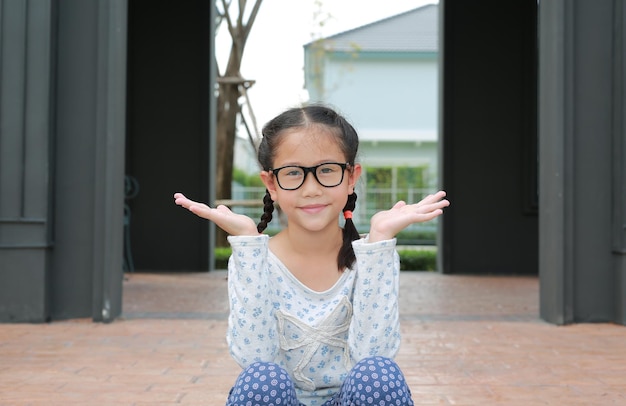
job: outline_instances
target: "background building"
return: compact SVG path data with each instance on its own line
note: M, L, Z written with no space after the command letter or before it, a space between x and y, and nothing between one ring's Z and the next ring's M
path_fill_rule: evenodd
M332 105L344 114L356 128L360 136L359 159L365 168L358 192L360 202L366 202L366 211L360 203L354 216L360 230L367 231L370 217L377 211L387 209L400 199L414 204L436 189L438 185L438 60L438 27L439 17L437 5L429 5L305 44L305 86L311 102L322 102ZM435 222L424 225L413 225L410 230L434 231ZM408 237L406 243L419 242Z

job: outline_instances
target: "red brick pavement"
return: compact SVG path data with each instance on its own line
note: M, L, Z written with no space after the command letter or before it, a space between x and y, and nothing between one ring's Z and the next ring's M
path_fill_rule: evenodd
M583 324L561 327L548 324L538 318L538 280L531 277L445 276L431 273L404 272L401 277L401 308L403 343L397 361L403 368L417 405L626 405L626 327L609 324ZM124 284L124 316L110 324L94 323L88 320L73 320L48 324L0 324L0 405L222 405L239 369L229 356L225 341L227 304L225 273L198 274L130 274Z

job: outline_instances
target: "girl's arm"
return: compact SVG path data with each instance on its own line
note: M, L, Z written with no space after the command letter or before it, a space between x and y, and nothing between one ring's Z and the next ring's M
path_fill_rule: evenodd
M374 242L392 239L402 230L411 224L419 222L423 222L431 220L442 214L445 207L449 206L449 201L445 199L446 194L443 190L431 195L429 195L419 202L415 204L408 205L402 201L398 202L389 210L378 212L371 219L370 226L369 241Z
M442 214L445 207L449 206L449 202L445 198L446 192L440 191L415 204L408 205L404 202L398 202L390 210L379 212L372 217L369 236L365 239L354 241L353 246L355 252L357 273L353 301L353 320L351 324L349 344L353 361L358 361L365 357L379 355L393 358L396 354L400 344L400 334L398 301L400 266L395 237L397 233L413 223L429 221Z
M215 208L211 208L205 204L193 201L187 198L181 193L174 193L174 199L176 204L185 208L198 216L214 222L219 227L232 236L241 236L246 235L251 236L255 236L259 235L255 222L247 216L234 213L225 206L220 205Z
M258 233L255 222L247 216L234 213L223 204L213 209L205 204L190 200L181 193L174 193L174 199L176 204L203 218L212 221L230 235L228 239L232 248L232 254L228 263L229 322L227 337L230 352L234 359L240 366L245 367L256 361L273 361L278 349L274 318L274 312L269 293L267 260L269 236Z
M370 243L365 238L353 242L356 259L356 280L353 301L353 319L351 323L349 339L350 351L353 362L357 362L364 358L377 355L392 358L396 355L400 345L400 332L398 302L399 280L399 257L395 249L396 243L395 239Z
M232 253L228 267L228 280L229 304L230 310L227 337L230 353L240 366L245 367L256 361L274 361L278 350L278 337L276 333L276 329L273 305L271 299L267 262L269 237L265 235L252 236L228 237L232 249Z

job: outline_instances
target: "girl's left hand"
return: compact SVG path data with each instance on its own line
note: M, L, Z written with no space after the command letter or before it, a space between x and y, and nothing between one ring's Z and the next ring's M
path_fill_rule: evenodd
M416 204L407 205L404 201L399 201L389 210L379 212L374 215L371 220L369 238L369 242L373 242L391 239L395 237L399 232L411 224L419 222L425 222L434 219L443 213L443 208L449 206L449 201L445 198L446 194L445 191L440 191L434 194L429 195Z
M222 205L212 208L205 204L190 200L181 193L174 193L175 204L187 209L198 216L214 222L219 227L230 235L237 236L247 235L252 236L259 235L255 222L250 218L244 215L234 213L227 207Z

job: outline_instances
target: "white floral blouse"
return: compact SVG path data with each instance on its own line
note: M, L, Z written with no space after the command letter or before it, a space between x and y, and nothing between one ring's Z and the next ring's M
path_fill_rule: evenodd
M229 326L227 338L231 354L240 366L245 367L257 361L275 362L287 370L294 382L300 402L310 406L321 405L340 388L352 365L364 358L376 355L393 358L399 349L400 335L398 311L399 257L395 249L396 239L371 243L367 243L367 237L353 242L356 259L353 269L346 270L332 288L323 292L314 291L297 280L277 257L268 248L269 236L229 236L233 252L228 265L228 284L230 305Z

